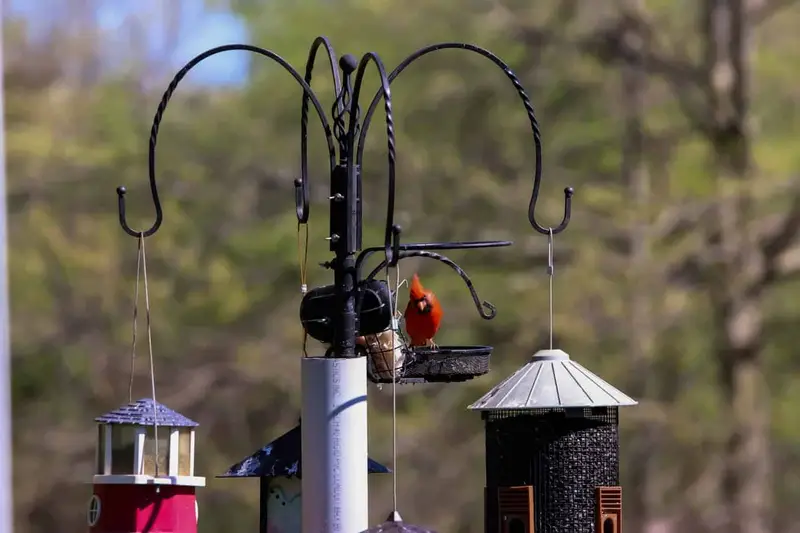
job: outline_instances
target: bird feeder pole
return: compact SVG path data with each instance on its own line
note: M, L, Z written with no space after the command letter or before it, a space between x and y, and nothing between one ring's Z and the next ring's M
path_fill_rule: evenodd
M125 232L136 238L150 237L159 229L163 219L155 175L155 154L158 132L167 105L179 83L192 68L210 56L229 51L247 51L269 58L284 68L303 89L301 113L301 174L295 181L295 206L299 225L305 225L309 220L308 130L309 108L318 116L326 137L330 170L330 230L327 239L334 258L321 266L333 270L334 285L308 291L304 284L300 318L307 334L328 346L326 353L302 358L302 533L360 533L368 528L367 455L367 378L383 383L387 375L375 376L368 368L364 351L356 348L356 338L396 328L387 284L373 279L380 270L396 266L399 260L409 257L431 258L448 265L463 279L483 320L495 317L495 307L479 299L471 281L460 267L434 250L492 248L512 245L510 241L479 241L400 244L401 228L394 224L395 182L395 139L390 84L412 62L432 52L448 49L466 51L481 55L503 71L521 99L531 125L536 166L528 218L536 231L556 234L569 222L571 189L566 189L564 217L558 228L542 228L532 218L541 180L541 141L533 107L519 79L501 59L485 49L465 43L441 43L422 48L406 58L389 74L377 54L369 52L358 61L348 54L338 60L328 39L319 36L311 46L304 77L276 53L252 45L234 44L213 48L193 58L174 76L156 112L150 138L149 177L156 218L150 229L135 231L126 223L124 186L117 189L120 224ZM362 165L366 138L372 115L382 99L387 139L388 192L383 246L362 249ZM487 373L491 346L440 346L408 349L410 362L401 371L403 382L462 381ZM317 51L323 49L330 65L335 95L330 121L310 85ZM368 107L360 108L359 101L364 74L371 63L378 72L381 86ZM362 279L361 270L367 257L383 251L382 264ZM368 310L365 303L369 297L374 304Z
M349 55L341 58L339 64L344 78L342 84L335 83L338 94L333 110L334 130L339 146L339 163L332 169L330 181L330 250L336 254L331 265L334 275L335 311L330 317L333 323L333 342L324 357L303 357L301 367L303 432L302 437L302 462L304 470L302 481L302 533L355 533L368 529L368 469L367 371L366 356L357 357L355 352L356 326L356 270L355 265L360 223L357 200L359 169L353 161L344 122L347 113L353 113L351 76L357 67L355 58ZM308 65L312 64L317 48L328 43L318 39L312 50ZM336 68L331 49L328 45L333 73Z

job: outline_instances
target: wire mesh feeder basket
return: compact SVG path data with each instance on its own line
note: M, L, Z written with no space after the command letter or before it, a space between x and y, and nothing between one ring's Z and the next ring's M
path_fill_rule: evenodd
M379 333L362 336L364 349L368 358L368 367L370 376L374 382L391 382L394 374L397 380L402 377L408 354L407 344L399 328L398 320L393 320L389 328Z
M490 369L491 346L456 346L414 347L406 346L404 339L401 346L396 347L398 354L396 379L399 384L409 384L453 382L463 382L488 373ZM392 350L388 348L391 344L391 330L378 335L386 335L388 342L384 350L374 349L375 358L367 350L370 381L376 383L392 383Z
M417 347L409 347L403 376L405 380L421 379L428 383L455 382L467 381L476 377L487 374L490 370L490 359L493 348L489 346L421 346Z

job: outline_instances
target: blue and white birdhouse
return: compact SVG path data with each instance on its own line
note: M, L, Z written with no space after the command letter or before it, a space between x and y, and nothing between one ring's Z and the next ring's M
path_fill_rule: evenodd
M260 478L259 528L257 533L301 533L301 488L302 468L301 459L302 451L301 424L297 426L241 461L230 467L220 478L236 478L255 477ZM368 473L373 474L392 472L385 466L368 458Z

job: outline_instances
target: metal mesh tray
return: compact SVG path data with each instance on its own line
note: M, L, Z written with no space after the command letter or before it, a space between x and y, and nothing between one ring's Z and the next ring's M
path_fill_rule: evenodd
M408 349L403 367L397 373L397 384L463 382L488 373L490 368L490 358L493 348L489 346L440 346L436 348L426 347L416 347ZM379 375L371 371L369 375L370 380L376 383L392 383L391 376Z

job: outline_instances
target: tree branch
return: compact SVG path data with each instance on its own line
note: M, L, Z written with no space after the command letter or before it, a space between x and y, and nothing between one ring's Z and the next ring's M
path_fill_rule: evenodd
M763 280L763 284L771 284L787 276L800 273L800 239L797 238L800 231L800 194L795 194L790 207L773 230L763 239L762 251L766 265Z

